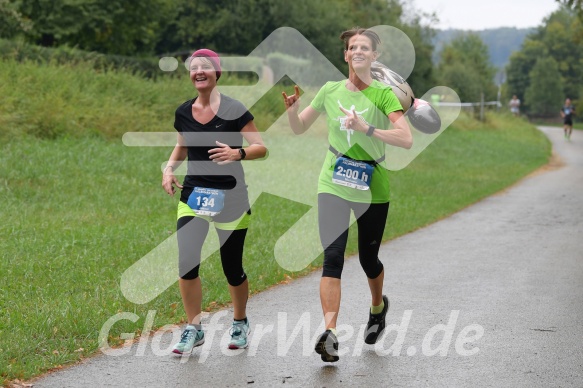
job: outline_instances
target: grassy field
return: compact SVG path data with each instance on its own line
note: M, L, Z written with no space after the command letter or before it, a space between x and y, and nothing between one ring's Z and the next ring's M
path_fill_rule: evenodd
M177 286L171 287L151 302L141 305L130 303L120 292L120 279L125 270L174 233L177 198L169 198L160 187L160 166L170 153L170 147L126 147L120 137L127 131L172 131L174 108L193 94L188 79L174 79L155 82L121 73L98 74L82 67L43 66L3 62L0 67L0 90L5 98L0 109L0 136L2 143L0 157L0 270L3 280L0 289L0 380L5 384L14 379L28 379L56 367L73 363L96 352L99 330L108 318L119 312L131 312L141 317L137 322L121 321L112 328L109 341L111 345L121 344L120 333L139 332L149 310L156 310L154 327L183 322L185 318ZM391 173L393 198L385 239L390 239L434 222L512 184L547 161L551 149L546 138L525 121L508 116L489 115L483 124L463 115L406 169ZM311 206L265 192L255 200L245 253L245 266L252 294L305 274L322 265L318 258L306 269L296 272L285 271L274 259L274 244ZM204 291L204 308L210 311L228 303L228 292L216 253L203 263L201 269ZM265 128L279 116L279 90L274 90L269 98L261 100L252 111L263 123L260 127ZM354 230L349 242L349 252L357 250ZM302 142L314 145L316 154L318 142Z

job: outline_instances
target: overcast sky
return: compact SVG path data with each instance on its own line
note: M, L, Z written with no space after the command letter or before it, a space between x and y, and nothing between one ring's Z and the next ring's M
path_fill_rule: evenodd
M435 12L439 19L439 24L433 28L446 29L450 28L470 30L479 30L502 27L513 27L522 28L535 27L542 24L542 20L560 7L555 0L413 0L413 4L416 8L430 13Z

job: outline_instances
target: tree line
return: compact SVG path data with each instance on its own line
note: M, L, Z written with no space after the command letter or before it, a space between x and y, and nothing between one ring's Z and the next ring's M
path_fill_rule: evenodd
M424 91L433 86L431 55L433 48L431 41L433 32L429 27L422 25L420 17L409 15L404 22L402 0L295 0L291 2L276 0L132 0L0 0L0 37L12 39L19 37L31 43L46 47L67 46L100 53L133 56L146 56L171 54L191 51L196 48L205 47L224 53L239 55L247 55L274 30L282 26L293 27L299 31L338 68L345 70L341 43L338 38L341 31L356 26L392 25L403 30L412 40L417 52L416 67L410 81L419 89Z
M87 51L136 57L150 57L187 53L196 48L205 47L224 53L245 56L276 29L282 26L293 27L300 32L339 69L346 71L342 45L338 38L340 31L356 26L390 25L399 28L409 36L415 48L416 56L415 68L408 81L418 96L436 85L446 85L457 91L462 101L472 102L497 99L501 90L503 100L515 94L524 102L523 107L528 113L542 116L556 114L559 102L568 96L575 100L582 94L583 64L582 24L576 9L581 2L565 0L562 8L548 17L524 42L520 50L512 54L506 69L506 81L503 86L495 81L497 69L491 62L488 45L475 33L462 33L441 48L438 63L433 64L434 48L432 41L436 33L427 22L436 19L436 15L411 14L412 10L404 5L404 0L296 0L289 2L277 0L36 0L0 0L0 38L21 40L44 47L73 47Z
M571 10L567 7L563 7L546 18L544 24L526 38L520 50L511 55L509 64L506 68L507 79L506 84L506 96L517 95L528 113L534 116L556 116L566 97L578 101L583 95L583 25L581 13Z

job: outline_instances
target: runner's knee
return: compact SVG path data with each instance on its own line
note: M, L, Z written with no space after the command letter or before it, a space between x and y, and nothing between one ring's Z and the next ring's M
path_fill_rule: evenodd
M190 270L185 270L181 268L179 272L180 274L180 278L186 280L192 280L198 278L199 274L199 265L194 268ZM185 274L184 271L188 271Z
M229 285L235 287L241 285L247 278L243 268L243 252L247 229L227 230L217 229L220 243L221 244L220 253L223 272L227 280Z
M188 280L196 279L199 275L199 270L201 259L202 244L208 232L208 222L198 218L190 216L184 216L177 220L178 259L179 275L180 278Z
M383 271L384 267L381 261L376 257L372 258L363 257L361 254L359 257L360 263L366 275L370 279L374 279L378 277L381 273Z
M344 261L344 249L334 248L332 245L325 250L324 255L324 259L322 277L330 277L340 279L342 273Z

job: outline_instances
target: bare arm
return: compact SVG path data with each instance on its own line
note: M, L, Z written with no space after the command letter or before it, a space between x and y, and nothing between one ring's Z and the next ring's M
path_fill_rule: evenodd
M187 155L187 148L184 144L184 139L182 135L178 133L177 138L177 143L172 152L166 166L163 171L162 184L163 189L170 195L173 196L175 192L174 185L182 190L183 187L175 176L174 172L182 163L186 159Z
M388 144L407 149L411 148L413 144L413 139L411 131L403 111L397 111L389 114L388 117L393 125L393 129L389 130L381 130L375 129L373 135L375 137Z
M265 156L268 151L263 142L260 134L256 127L252 119L241 129L241 133L249 145L242 149L244 149L246 155L244 160L251 160L261 158ZM213 149L209 150L210 158L213 162L216 162L221 165L241 160L241 154L238 149L234 149L226 144L217 141L216 143L218 147Z
M294 87L294 94L289 96L284 92L282 93L287 112L290 125L295 134L303 134L315 121L319 117L320 113L308 105L298 116L300 101L300 95L299 88L296 84Z
M250 121L242 130L242 134L249 146L244 148L246 155L245 160L250 160L257 159L265 157L267 153L267 149L263 142L260 134L253 121Z
M403 148L410 149L413 143L413 138L408 124L402 110L396 111L389 114L388 117L394 128L390 130L383 130L375 128L371 131L370 127L362 118L358 116L354 110L352 112L340 107L340 109L347 115L346 126L349 128L376 138L387 144Z

